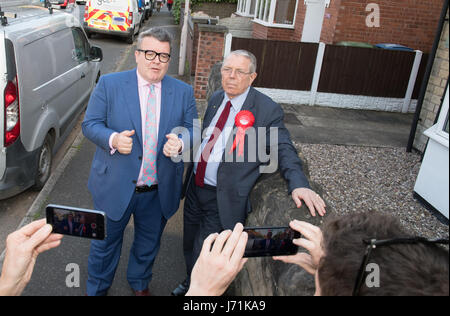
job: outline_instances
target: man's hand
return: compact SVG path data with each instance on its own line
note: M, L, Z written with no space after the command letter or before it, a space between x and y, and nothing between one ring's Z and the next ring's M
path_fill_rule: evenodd
M167 141L163 148L163 152L165 156L169 158L172 157L176 157L180 152L182 148L182 143L178 136L174 134L168 134L167 136L166 134Z
M325 209L326 205L322 198L318 194L311 190L307 188L296 188L292 193L292 198L296 204L297 208L300 208L302 204L301 200L303 200L309 209L312 216L316 216L316 209L320 216L324 216L326 212Z
M297 253L296 255L288 256L281 256L273 257L274 260L279 260L288 263L297 264L311 274L315 275L321 259L324 254L322 247L323 234L320 228L305 222L295 220L290 222L290 227L296 231L300 232L303 238L296 239L292 240L294 244L308 250L309 253Z
M243 231L243 224L237 223L233 231L227 230L219 234L212 234L204 241L202 250L198 259L193 269L191 276L191 284L189 290L186 295L201 296L217 296L222 295L237 275L242 269L248 259L243 259L248 237L247 233Z
M114 149L116 149L120 153L126 155L130 154L132 150L133 144L132 136L135 134L135 130L129 131L130 130L126 130L118 134L115 135L112 141L112 145Z
M34 222L9 235L6 244L6 254L0 279L0 296L5 295L12 296L20 295L31 278L35 263L38 255L46 251L59 246L63 236L58 234L51 234L52 229L51 225L46 224L46 220L42 219Z

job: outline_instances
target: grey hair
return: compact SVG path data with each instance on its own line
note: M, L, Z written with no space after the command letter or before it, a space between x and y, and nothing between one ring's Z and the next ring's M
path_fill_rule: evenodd
M255 55L248 51L244 50L234 50L236 51L231 51L224 59L224 60L223 64L229 57L233 55L242 56L248 58L250 61L250 67L249 71L252 73L255 73L257 69L257 60L255 56Z
M141 33L140 34L137 41L137 48L140 49L144 38L151 37L156 39L161 42L165 42L169 43L171 50L172 48L172 44L173 38L171 34L165 29L161 27L153 27Z

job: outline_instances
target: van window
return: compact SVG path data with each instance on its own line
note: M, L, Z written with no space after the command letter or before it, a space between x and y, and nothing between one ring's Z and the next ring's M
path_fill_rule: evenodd
M79 63L82 63L86 61L89 55L89 44L84 34L80 29L74 28L73 27L72 31L75 47L75 56Z
M109 11L115 11L124 12L128 11L129 4L129 0L92 0L91 5L92 8L97 9Z
M71 29L67 28L33 42L25 46L22 53L23 67L26 71L25 73L29 73L33 75L23 77L24 85L29 88L34 89L65 73L78 65L77 61L73 59L74 45L73 37Z

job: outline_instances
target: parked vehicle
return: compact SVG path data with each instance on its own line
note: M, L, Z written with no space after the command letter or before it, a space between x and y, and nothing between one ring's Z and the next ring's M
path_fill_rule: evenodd
M145 11L144 16L145 14L145 20L149 19L152 15L153 13L154 3L153 5L153 0L145 0Z
M49 2L53 5L58 5L63 9L72 4L73 5L75 4L75 0L50 0Z
M140 31L144 21L144 8L139 8L139 0L117 0L113 1L97 0L88 0L85 7L84 22L84 28L89 38L92 33L97 33L110 34L126 38L128 43L133 44L135 37Z
M40 6L28 6L8 7L7 15L14 18L3 19L0 28L0 89L2 93L0 99L0 200L17 194L32 186L36 189L41 189L49 178L53 155L69 133L86 104L89 96L99 76L102 57L102 49L90 45L82 28L72 15L59 10L54 10L52 15Z

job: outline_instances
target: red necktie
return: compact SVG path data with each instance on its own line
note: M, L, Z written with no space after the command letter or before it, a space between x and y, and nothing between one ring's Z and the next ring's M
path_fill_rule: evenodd
M204 178L206 170L207 163L210 155L215 144L218 138L224 127L229 115L232 102L228 101L217 122L214 130L210 137L210 138L203 150L200 158L200 162L198 163L195 178L195 182L197 186L204 187Z

